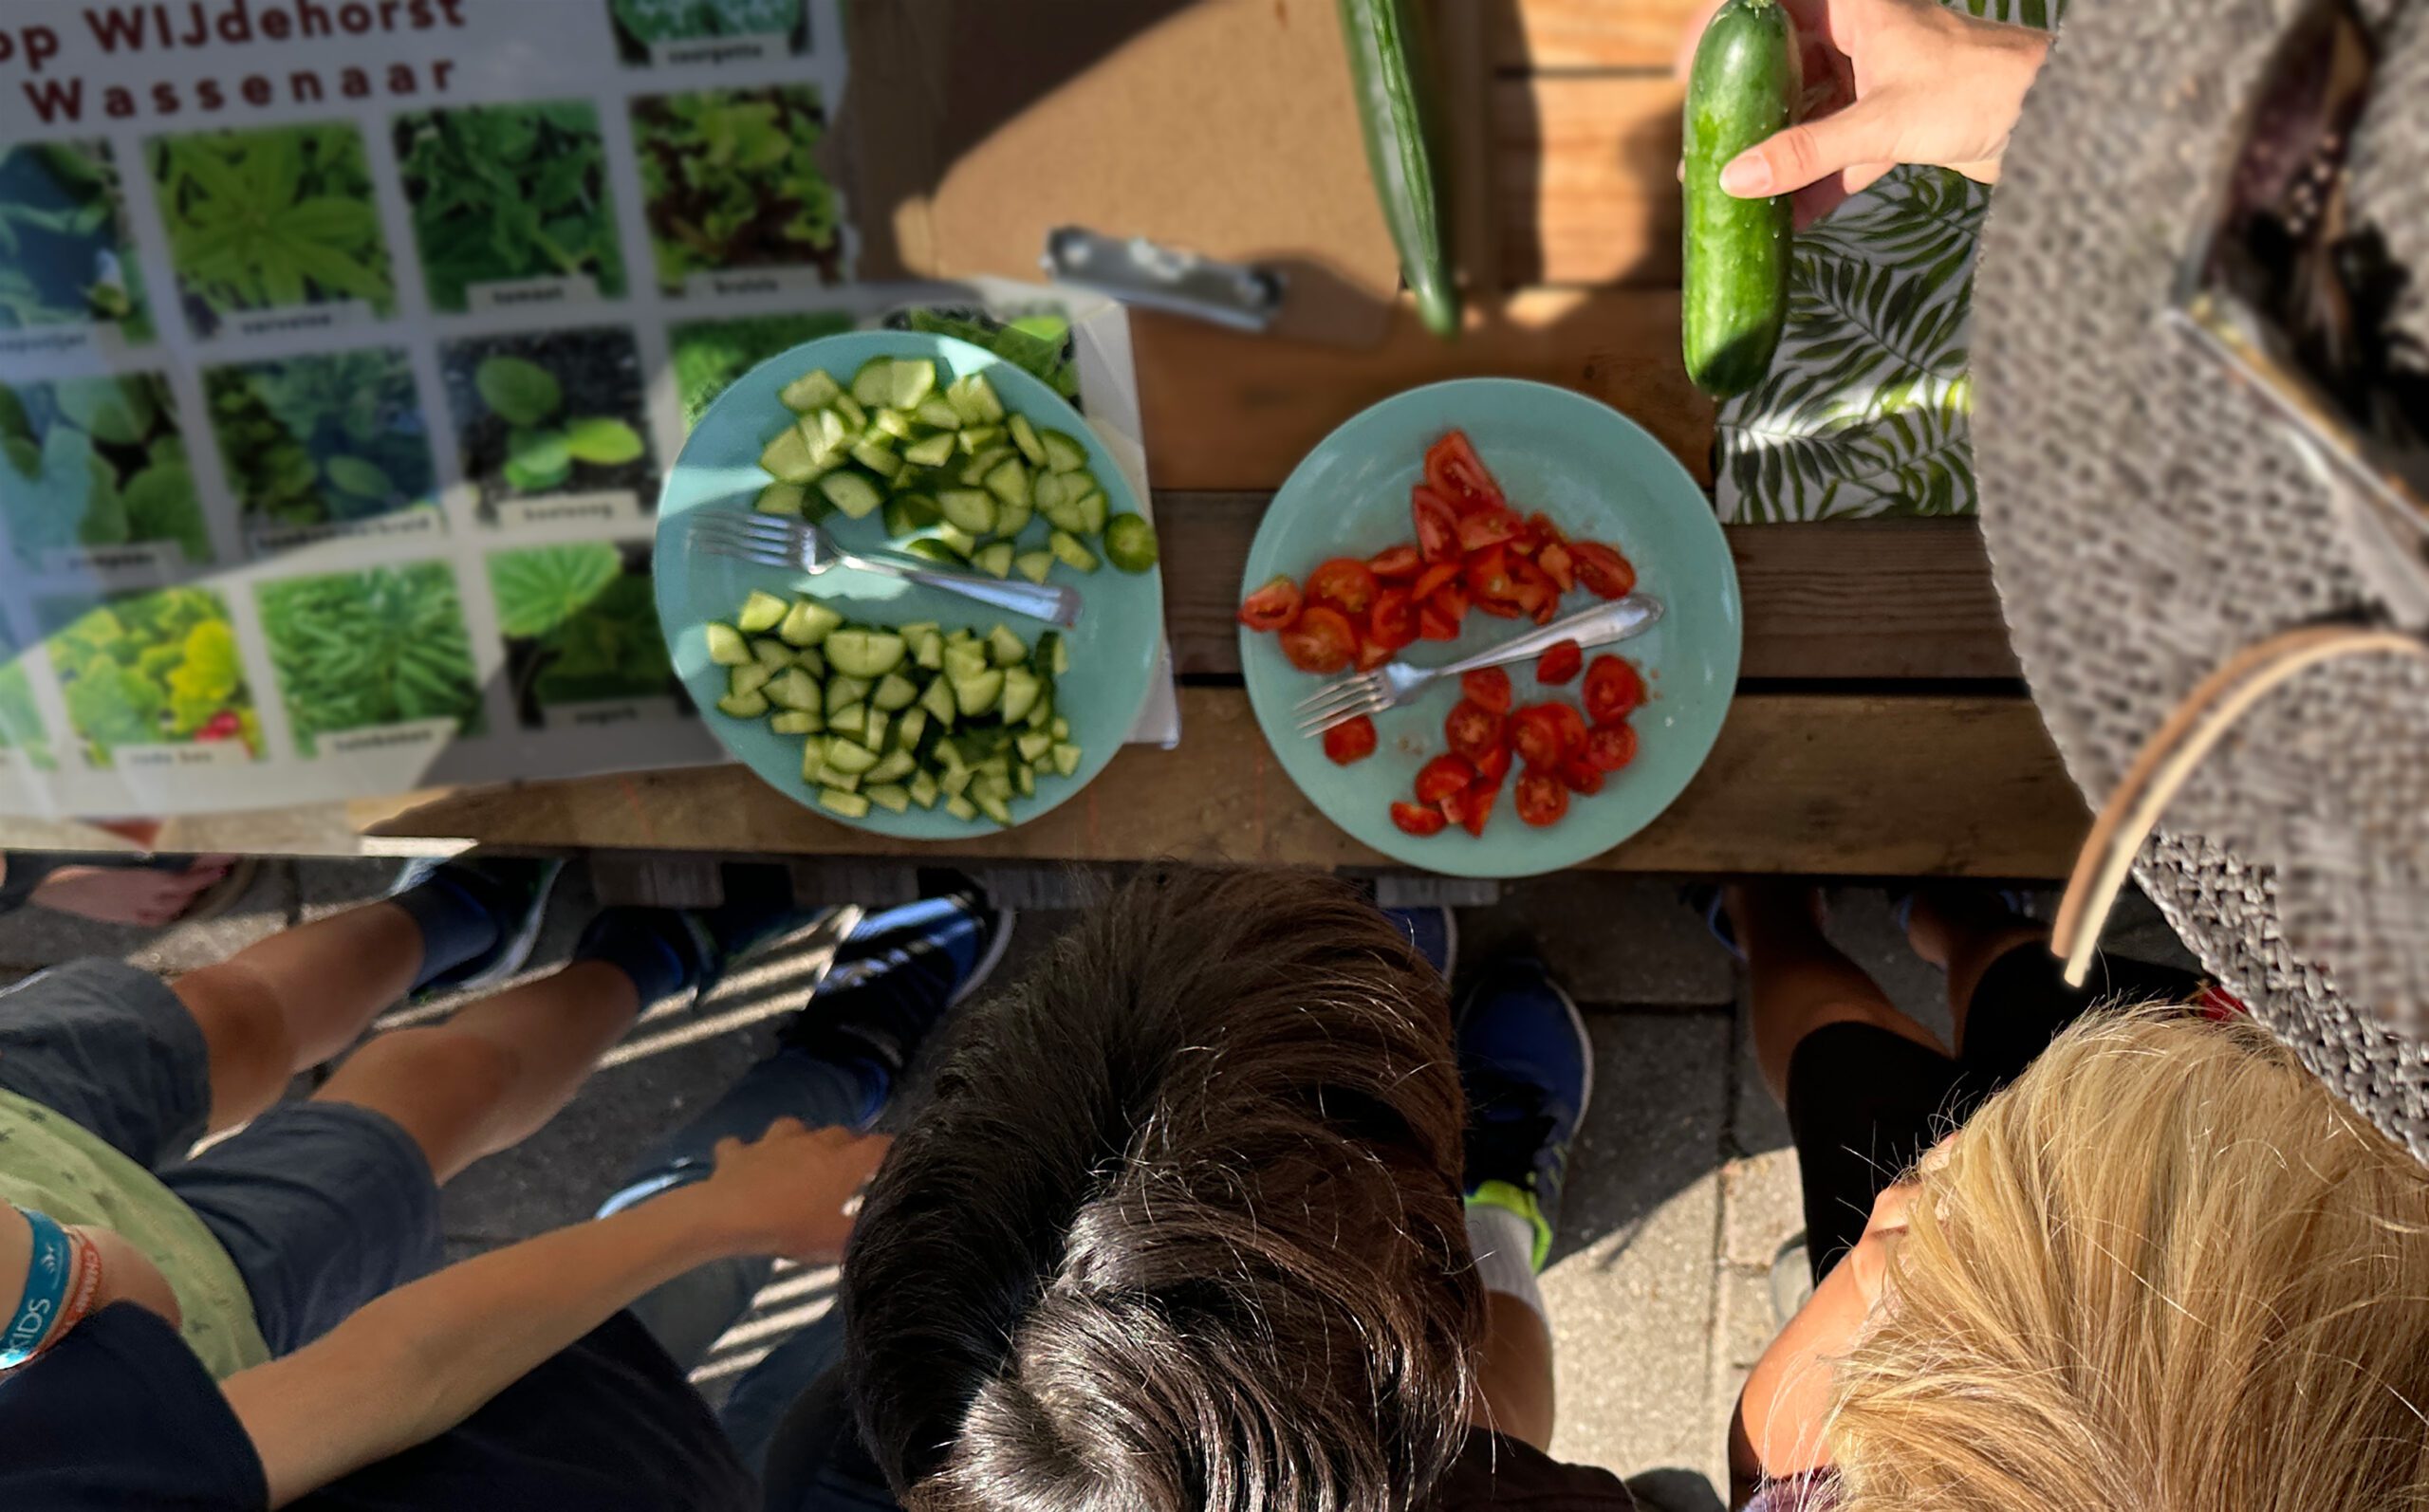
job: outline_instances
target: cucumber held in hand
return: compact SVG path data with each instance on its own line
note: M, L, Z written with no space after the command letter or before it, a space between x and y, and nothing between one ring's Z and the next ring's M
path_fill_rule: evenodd
M1453 281L1441 195L1430 147L1431 86L1422 21L1411 0L1340 0L1339 8L1371 175L1421 322L1437 337L1454 338L1459 326L1458 299Z
M1684 109L1683 354L1688 374L1700 389L1718 398L1751 390L1766 377L1785 322L1793 241L1789 195L1740 200L1720 189L1718 174L1734 157L1788 126L1800 85L1794 27L1781 0L1724 0L1702 33L1695 57Z

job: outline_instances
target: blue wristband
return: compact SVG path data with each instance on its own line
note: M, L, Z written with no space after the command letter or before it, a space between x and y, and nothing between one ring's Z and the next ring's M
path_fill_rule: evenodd
M5 1334L0 1334L0 1370L17 1367L32 1357L48 1334L65 1300L70 1277L72 1251L70 1241L59 1225L43 1212L20 1208L32 1231L31 1259L24 1289Z

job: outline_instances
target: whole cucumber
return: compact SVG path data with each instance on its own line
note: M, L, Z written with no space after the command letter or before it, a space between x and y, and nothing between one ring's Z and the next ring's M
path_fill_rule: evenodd
M1768 371L1785 322L1793 239L1790 198L1786 194L1752 200L1734 197L1719 188L1718 172L1736 156L1789 124L1798 90L1798 57L1792 22L1780 0L1725 0L1703 31L1695 57L1684 105L1683 356L1689 376L1699 388L1717 398L1739 394L1761 382Z
M1453 281L1440 191L1432 154L1434 107L1428 93L1433 85L1425 34L1409 0L1339 0L1339 9L1371 175L1422 323L1437 337L1454 338L1459 327L1458 297Z

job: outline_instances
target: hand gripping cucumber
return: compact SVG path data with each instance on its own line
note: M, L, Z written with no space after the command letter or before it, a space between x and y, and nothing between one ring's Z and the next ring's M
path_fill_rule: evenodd
M1766 377L1785 321L1793 241L1790 200L1787 194L1750 200L1732 197L1718 186L1719 171L1738 154L1788 126L1798 91L1798 58L1792 22L1780 0L1725 0L1704 29L1695 56L1684 109L1683 356L1689 376L1705 393L1723 398L1751 389Z

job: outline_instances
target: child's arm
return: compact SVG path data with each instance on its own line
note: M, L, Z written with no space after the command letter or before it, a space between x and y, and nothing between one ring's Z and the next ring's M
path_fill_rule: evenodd
M699 1264L732 1255L769 1253L832 1259L849 1229L842 1209L881 1159L887 1141L829 1128L809 1134L786 1119L754 1145L722 1142L714 1176L603 1220L577 1225L450 1267L378 1300L304 1351L228 1378L222 1388L262 1459L273 1506L282 1505L350 1472L435 1437L460 1423L495 1394L650 1289Z

